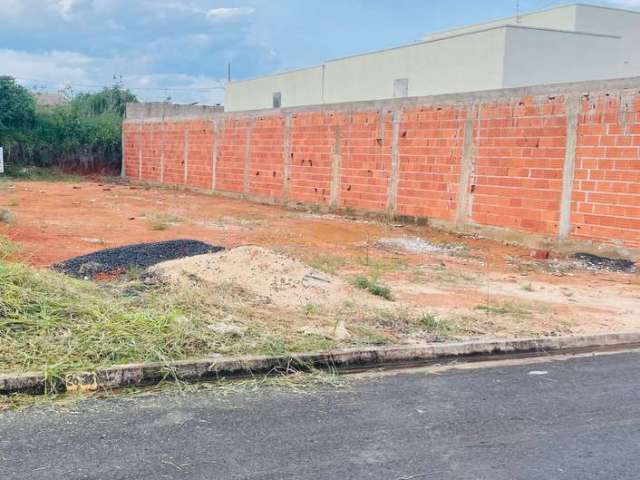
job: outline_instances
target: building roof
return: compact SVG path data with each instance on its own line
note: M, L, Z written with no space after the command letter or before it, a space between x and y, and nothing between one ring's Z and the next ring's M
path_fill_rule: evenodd
M566 9L590 8L615 11L627 13L640 14L640 10L635 10L609 6L580 3L571 3L553 7L537 10L522 13L518 16L501 17L496 19L471 24L463 25L449 29L429 33L424 37L424 41L450 37L463 32L467 33L484 30L492 26L499 26L495 24L512 25L519 25L518 20L522 20L532 16L561 10Z

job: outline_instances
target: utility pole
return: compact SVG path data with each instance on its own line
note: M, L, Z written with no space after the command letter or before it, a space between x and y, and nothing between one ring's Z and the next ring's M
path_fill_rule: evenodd
M227 78L229 84L231 81L231 64L229 61L227 71Z
M516 0L516 23L519 24L521 23L520 4L520 0Z

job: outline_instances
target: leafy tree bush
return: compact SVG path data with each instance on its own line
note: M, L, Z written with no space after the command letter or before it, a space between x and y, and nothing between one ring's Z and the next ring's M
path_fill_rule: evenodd
M11 77L0 77L0 145L5 147L6 159L10 166L17 167L30 165L44 167L56 166L65 170L114 172L119 170L121 159L121 134L122 122L127 102L137 102L136 97L128 90L117 85L97 93L83 93L71 96L69 103L53 107L36 106L31 94Z
M32 127L35 120L35 103L33 98L25 88L17 84L13 78L6 76L0 76L0 142L6 142L18 133Z

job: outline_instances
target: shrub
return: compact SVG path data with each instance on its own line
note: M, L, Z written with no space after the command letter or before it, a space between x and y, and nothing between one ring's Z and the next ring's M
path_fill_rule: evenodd
M59 167L65 170L115 172L119 170L121 159L121 131L124 112L127 102L135 102L136 98L130 91L118 85L93 94L83 93L71 96L69 103L52 107L37 107L30 93L23 87L17 84L12 77L0 77L0 144L4 146L7 163L19 166L30 165L44 167Z

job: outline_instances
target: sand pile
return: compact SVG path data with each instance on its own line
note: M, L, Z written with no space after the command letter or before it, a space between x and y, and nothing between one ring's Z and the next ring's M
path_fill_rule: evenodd
M178 285L233 285L258 298L262 302L282 307L299 307L309 305L319 305L332 308L341 306L348 301L361 304L380 303L379 299L354 288L342 279L314 270L309 266L288 256L255 246L243 246L217 253L202 255L164 262L152 267L148 272L164 281Z

